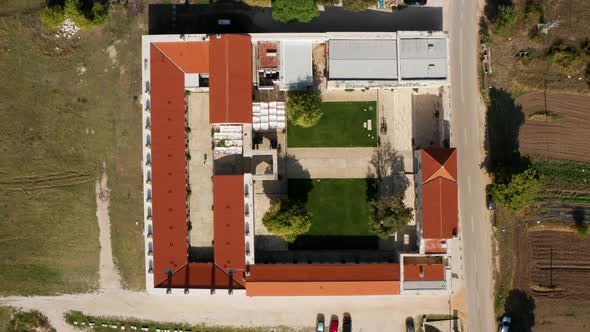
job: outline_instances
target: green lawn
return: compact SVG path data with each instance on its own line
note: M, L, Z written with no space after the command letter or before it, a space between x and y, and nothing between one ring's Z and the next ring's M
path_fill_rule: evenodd
M376 102L326 102L322 104L323 117L316 126L309 128L305 128L297 126L289 122L287 133L287 143L288 147L368 147L377 146L378 133L377 132ZM370 131L363 127L363 122L371 119L372 127Z
M368 229L368 202L367 197L373 195L374 182L370 179L289 179L288 185L289 197L293 199L300 199L304 201L307 209L312 213L312 225L310 231L305 235L299 237L292 246L292 249L363 249L375 248L377 244L377 236Z

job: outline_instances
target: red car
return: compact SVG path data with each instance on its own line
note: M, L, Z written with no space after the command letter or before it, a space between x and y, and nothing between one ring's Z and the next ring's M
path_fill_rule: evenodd
M335 318L331 320L330 327L330 332L338 332L338 328L339 322L337 318Z

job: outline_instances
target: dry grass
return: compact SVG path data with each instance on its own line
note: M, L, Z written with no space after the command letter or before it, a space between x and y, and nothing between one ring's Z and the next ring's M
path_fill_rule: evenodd
M121 8L115 7L106 26L82 33L79 39L63 40L41 30L38 12L0 17L0 97L0 146L3 155L0 167L0 234L0 295L21 294L27 295L84 292L97 288L99 251L94 184L104 160L108 164L109 185L112 191L111 214L114 254L126 284L133 289L143 286L141 200L141 117L140 105L133 96L139 92L140 33L136 19L128 18ZM113 43L117 49L118 60L115 65L104 50Z
M567 68L551 62L547 54L550 47L559 41L579 49L582 42L588 37L587 30L583 28L590 19L590 1L584 0L571 0L543 1L544 17L545 23L557 19L561 20L559 27L551 29L547 35L541 34L537 41L530 37L537 22L526 18L525 11L525 0L513 0L519 14L518 20L508 37L492 36L491 54L492 58L493 74L488 76L488 85L504 88L509 91L530 90L542 90L546 87L550 90L567 92L588 93L588 85L585 72L586 66L590 61L590 56L582 54L579 62ZM529 51L530 57L521 58L517 55L521 51Z

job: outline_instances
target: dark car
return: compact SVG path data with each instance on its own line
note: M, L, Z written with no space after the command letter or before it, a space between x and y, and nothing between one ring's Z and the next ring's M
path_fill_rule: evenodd
M488 210L493 211L496 209L496 204L494 200L492 195L490 194L488 194L487 197L487 206Z
M406 332L415 332L414 322L412 317L407 317L406 320Z
M351 332L352 330L352 326L351 317L349 313L344 313L343 317L342 328L342 332Z

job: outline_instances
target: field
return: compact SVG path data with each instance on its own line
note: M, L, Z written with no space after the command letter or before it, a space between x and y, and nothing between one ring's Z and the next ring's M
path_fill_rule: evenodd
M304 200L307 208L312 214L312 227L307 234L298 238L291 248L300 249L337 249L341 248L354 249L363 249L376 247L376 236L368 229L368 208L367 197L372 194L373 185L370 179L289 179L288 186L289 197Z
M27 331L50 332L56 332L50 325L47 318L44 315L37 311L23 311L15 309L11 307L0 307L0 331L5 332L20 332Z
M546 0L534 1L541 3L543 22L550 22L559 19L559 26L549 30L547 35L541 33L536 38L535 29L536 25L539 21L539 15L526 15L526 6L527 0L487 0L486 13L489 21L496 19L498 4L513 3L518 13L517 22L505 37L492 34L491 43L492 74L486 77L485 86L495 86L512 92L516 96L528 91L541 90L546 89L557 92L588 93L588 84L586 76L587 67L590 62L590 55L586 55L583 51L579 52L579 59L570 66L563 67L553 62L546 56L550 47L560 41L579 50L583 41L588 38L587 30L580 27L590 20L590 2L586 0L568 0L552 1ZM519 51L527 51L529 55L524 57L519 56Z
M526 120L520 131L520 153L539 155L555 158L585 161L590 162L590 146L587 142L590 137L590 96L585 96L547 93L539 92L524 94L515 101L522 106ZM539 115L546 112L553 114L553 118L543 119L531 119L531 115L535 114Z
M142 253L141 180L141 113L137 95L139 91L139 72L140 32L137 19L129 17L120 7L113 7L108 21L103 28L80 33L80 39L58 38L42 29L37 11L0 16L0 92L0 140L3 157L0 166L0 258L0 295L19 294L23 295L85 292L97 289L99 251L95 196L95 182L105 162L111 193L110 215L115 259L127 287L141 289L143 282ZM25 8L25 3L14 10L39 10L37 5Z
M323 117L318 124L310 128L305 128L296 126L289 122L287 132L287 145L290 147L373 147L377 145L378 134L377 136L376 106L376 102L327 102L322 104ZM364 129L363 124L366 120L371 120L372 124L371 130Z

